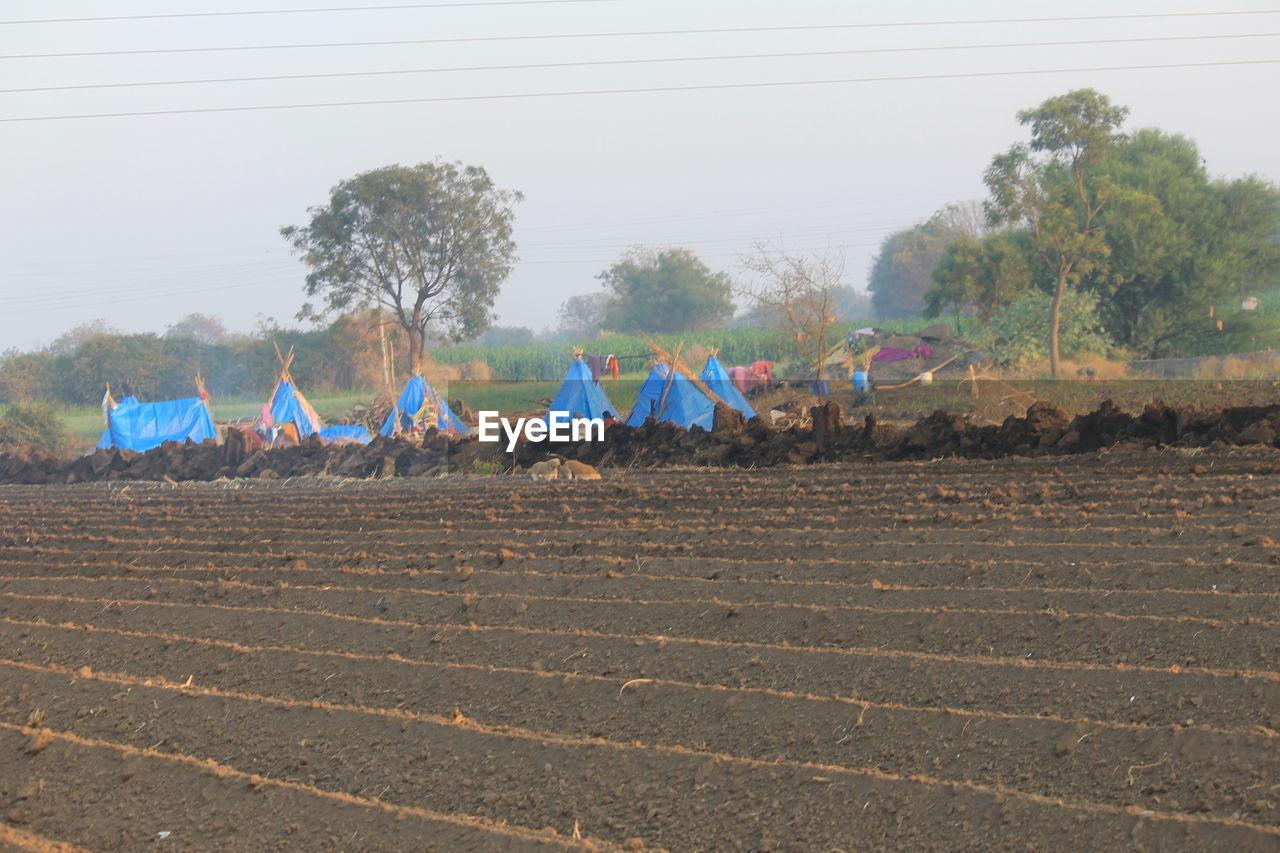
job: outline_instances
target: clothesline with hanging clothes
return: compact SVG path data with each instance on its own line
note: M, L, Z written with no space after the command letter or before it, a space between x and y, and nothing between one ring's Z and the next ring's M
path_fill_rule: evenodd
M649 359L648 354L618 356L613 354L603 355L584 354L583 358L586 362L591 373L593 381L597 382L607 373L614 381L620 378L620 362L629 359Z

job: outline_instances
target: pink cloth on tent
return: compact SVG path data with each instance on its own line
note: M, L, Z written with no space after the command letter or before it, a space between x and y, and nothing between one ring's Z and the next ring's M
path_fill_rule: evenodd
M907 359L912 357L912 352L907 350L893 347L884 347L877 352L872 358L872 362L889 362Z
M750 374L750 370L744 366L735 366L728 369L727 373L735 387L739 392L744 393L747 391Z

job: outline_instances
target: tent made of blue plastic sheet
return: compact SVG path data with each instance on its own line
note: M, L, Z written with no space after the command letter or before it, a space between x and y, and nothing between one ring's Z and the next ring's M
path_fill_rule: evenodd
M653 369L641 388L636 402L626 423L630 426L641 426L649 416L661 421L668 421L687 428L697 426L711 431L714 418L714 402L708 397L692 382L677 371L669 382L670 371L667 365L659 363Z
M396 402L395 407L379 431L381 435L389 436L412 431L434 411L436 418L435 427L441 431L469 434L470 430L449 407L447 403L421 375L415 375L409 379Z
M315 409L285 374L279 381L268 410L273 425L278 426L291 423L296 428L299 440L316 433L324 444L360 442L368 443L372 438L362 425L344 425L326 426Z
M313 407L292 383L282 378L278 383L269 408L272 423L278 426L291 423L296 427L299 439L321 431L324 427L323 421Z
M142 403L132 396L127 396L107 410L108 425L98 445L99 448L116 448L142 452L152 449L167 441L190 441L197 442L217 438L217 430L205 401L201 397Z
M739 411L748 419L755 417L756 413L748 401L733 383L727 372L716 356L712 355L708 360L700 379L710 390L730 406Z
M577 357L571 365L549 408L547 417L553 412L568 412L568 418L603 418L607 412L617 418L618 411L609 400L600 383L593 378L590 369L581 357Z

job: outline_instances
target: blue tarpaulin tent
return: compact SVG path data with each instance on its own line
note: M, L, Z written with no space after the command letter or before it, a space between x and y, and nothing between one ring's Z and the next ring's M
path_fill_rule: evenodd
M571 365L550 407L547 412L569 412L568 418L603 418L606 412L612 414L616 419L618 411L609 400L599 382L593 379L590 369L581 357L577 357Z
M287 355L282 355L277 345L276 352L282 366L275 391L265 413L273 430L291 423L296 431L296 438L300 441L316 433L325 444L355 441L367 444L371 439L366 429L359 425L326 427L322 419L295 384L289 370L294 357L294 348L290 348Z
M755 417L756 413L747 400L733 383L726 370L713 354L708 360L700 379L709 389L726 403L739 411L748 419Z
M712 430L715 403L709 398L691 381L677 371L669 382L670 372L666 364L659 363L655 366L642 386L635 404L626 423L630 426L641 426L649 416L661 421L668 421L687 428L695 425L707 430Z
M296 427L299 440L316 433L325 444L353 440L367 444L371 437L362 425L338 425L326 427L319 415L298 389L286 378L282 378L278 384L269 409L269 413L273 424L279 426L291 423Z
M311 405L292 383L282 378L278 383L270 405L269 411L273 425L293 424L297 430L299 440L324 429L322 420Z
M141 452L152 449L167 441L185 441L189 439L194 442L217 438L217 431L208 408L201 397L143 403L133 396L126 396L118 403L107 408L107 428L98 444L98 448L118 448Z
M469 434L470 430L449 407L447 403L421 375L415 375L409 379L397 401L395 407L380 430L380 435L389 436L411 431L434 413L436 421L435 426L442 431Z

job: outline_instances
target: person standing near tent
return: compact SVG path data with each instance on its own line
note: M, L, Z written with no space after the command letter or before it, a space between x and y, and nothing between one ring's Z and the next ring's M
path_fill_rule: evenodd
M765 360L760 360L750 364L750 386L752 390L771 387L774 382L774 362Z

